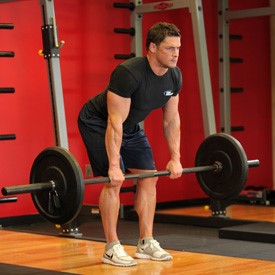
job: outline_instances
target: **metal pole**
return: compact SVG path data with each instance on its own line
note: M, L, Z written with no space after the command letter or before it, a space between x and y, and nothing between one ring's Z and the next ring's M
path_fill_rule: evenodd
M270 40L271 40L270 44L270 48L271 54L270 53L271 63L271 102L271 107L272 119L271 117L272 123L272 160L273 182L273 189L275 189L275 81L274 77L275 73L275 26L275 16L271 16L270 19ZM270 0L270 6L274 8L275 8L275 0Z
M59 43L57 32L57 28L55 20L54 4L54 0L40 0L41 9L42 13L42 21L43 25L42 27L43 47L44 45L43 54L47 62L48 74L49 79L50 93L52 104L53 117L55 138L56 140L56 145L68 149L68 141L67 132L65 111L63 95L62 83L60 65L60 49L64 43Z
M197 65L198 74L199 80L201 101L203 117L204 126L204 130L205 136L211 135L216 133L216 126L213 100L211 83L209 67L207 47L206 40L204 22L202 3L201 0L193 0L195 1L190 1L190 5L189 9L191 13L193 30L195 46Z
M228 9L228 0L219 0L218 3L218 10L219 18L218 22L219 38L219 80L220 102L220 126L224 133L231 134L231 103L230 82L230 59L229 55L230 50L229 43L229 20L226 20L225 17L226 12Z

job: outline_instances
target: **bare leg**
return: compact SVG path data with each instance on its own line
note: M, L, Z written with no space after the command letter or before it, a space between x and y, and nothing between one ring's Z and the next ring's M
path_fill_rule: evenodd
M156 188L157 178L146 178L138 180L137 189L135 201L135 205L139 218L139 224L140 234L137 249L135 256L142 259L149 259L161 261L171 260L172 256L161 248L160 244L153 238L153 226L156 204Z
M117 234L117 225L120 203L120 199L119 194L120 190L120 186L113 187L107 184L106 184L102 190L99 199L99 205L101 216L103 226L106 239L107 243L116 242L119 240Z
M101 192L99 200L99 206L101 213L102 222L107 243L105 249L102 259L103 263L109 264L117 266L133 266L137 264L135 260L125 252L124 248L120 245L119 240L117 234L117 225L118 217L120 202L119 193L121 185L117 186L113 186L106 184L105 185Z
M155 212L156 202L156 188L157 178L146 178L138 180L136 193L135 200L135 208L139 217L139 223L140 239L147 237L153 237L153 224ZM139 173L142 171L135 171L135 173Z

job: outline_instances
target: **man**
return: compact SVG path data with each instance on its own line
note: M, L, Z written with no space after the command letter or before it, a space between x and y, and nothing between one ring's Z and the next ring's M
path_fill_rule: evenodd
M120 243L117 233L117 225L120 202L119 195L122 184L125 179L124 173L142 173L156 171L153 157L150 145L144 132L139 125L154 109L163 108L163 129L170 153L170 159L166 167L171 173L169 178L174 179L182 176L182 168L180 160L180 119L178 110L179 94L182 82L181 71L176 67L179 55L180 44L180 32L175 25L167 23L158 23L151 27L147 35L146 44L147 56L131 58L116 67L111 76L109 84L103 92L90 100L83 106L78 119L79 129L86 147L93 171L94 176L108 176L111 182L104 184L99 200L99 206L105 235L107 243L102 259L103 263L119 266L132 266L138 263L126 253ZM156 202L156 189L157 177L138 179L135 197L135 209L139 217L139 230L140 234L135 257L163 261L172 259L171 255L161 248L158 242L153 239L153 224Z

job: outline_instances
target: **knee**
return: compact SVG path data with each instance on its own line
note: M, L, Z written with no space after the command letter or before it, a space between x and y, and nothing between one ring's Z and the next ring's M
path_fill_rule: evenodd
M150 188L151 187L156 186L158 179L158 177L152 177L144 179L146 185L147 184L148 184Z
M120 193L121 188L122 184L123 183L119 184L114 184L116 185L109 183L105 183L103 189L104 191L109 193L111 195L118 196Z
M140 188L146 190L151 190L151 191L156 189L157 181L158 181L158 177L153 177L149 178L146 178L138 180L138 184L137 182L138 188Z

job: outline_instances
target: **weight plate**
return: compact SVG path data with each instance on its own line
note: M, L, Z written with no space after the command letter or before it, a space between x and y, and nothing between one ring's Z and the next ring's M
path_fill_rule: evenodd
M83 204L84 192L84 182L83 175L78 163L73 156L68 150L61 147L49 147L42 151L36 158L32 166L30 177L30 183L37 183L54 181L55 187L58 197L57 197L55 192L47 191L36 192L31 195L35 206L39 213L47 220L55 224L67 224L74 220L78 215Z
M216 161L222 163L222 170L218 172L213 171L196 173L196 176L201 188L210 198L218 200L232 199L242 191L247 180L248 172L248 163L246 154L242 146L238 140L227 134L215 134L209 136L203 141L198 150L196 155L195 164L196 166L213 165Z

